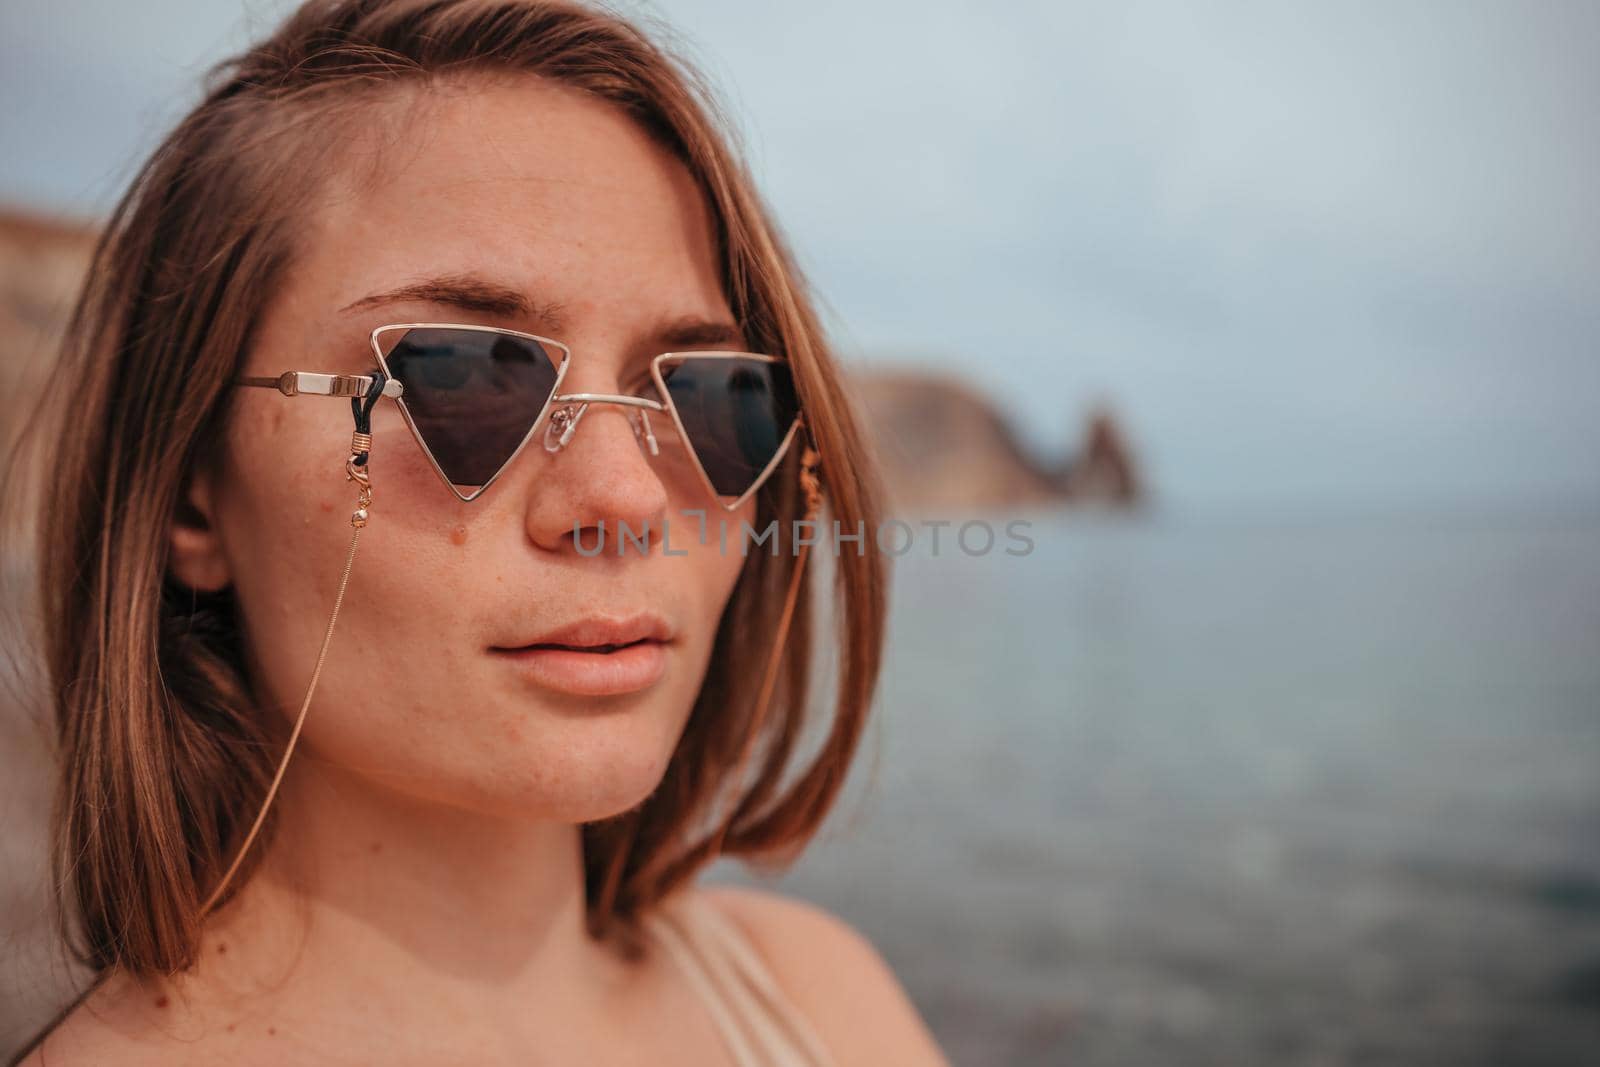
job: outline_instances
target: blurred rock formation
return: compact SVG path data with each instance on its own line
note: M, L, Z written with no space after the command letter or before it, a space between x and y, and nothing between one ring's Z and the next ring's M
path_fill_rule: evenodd
M53 361L56 344L69 316L98 231L91 225L0 208L0 446L8 451L34 389L40 387Z
M900 511L923 512L1062 504L1090 504L1120 509L1137 507L1144 492L1124 433L1110 411L1099 407L1088 412L1076 452L1049 463L1033 458L1021 445L1011 424L992 403L964 381L921 370L884 370L861 374L857 380L867 417L879 445L880 456L894 507Z

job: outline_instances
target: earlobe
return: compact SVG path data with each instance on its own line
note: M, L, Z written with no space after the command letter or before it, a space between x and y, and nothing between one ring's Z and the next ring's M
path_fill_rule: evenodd
M215 517L212 476L206 471L196 471L192 476L169 521L168 544L168 570L171 576L187 588L204 593L220 592L231 583L231 575L222 546Z

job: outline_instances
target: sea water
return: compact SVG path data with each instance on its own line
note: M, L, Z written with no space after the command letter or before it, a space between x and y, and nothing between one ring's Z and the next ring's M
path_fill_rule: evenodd
M909 551L896 565L889 649L879 703L844 798L815 844L779 886L823 903L865 932L891 963L952 1058L963 1064L1600 1064L1600 515L1581 514L1119 516L1034 513L1030 554Z

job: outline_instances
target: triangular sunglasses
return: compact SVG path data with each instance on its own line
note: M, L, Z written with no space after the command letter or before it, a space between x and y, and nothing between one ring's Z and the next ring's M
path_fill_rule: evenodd
M546 448L553 453L564 447L590 404L607 403L628 406L637 434L653 455L661 450L651 415L668 417L685 446L702 483L723 509L735 510L761 487L786 454L803 419L788 364L781 357L747 352L665 352L652 357L649 373L658 397L559 392L571 354L560 341L498 327L436 323L408 323L380 326L370 333L373 352L386 379L380 393L395 400L410 430L441 479L462 502L481 496L544 426ZM288 397L301 394L365 397L375 384L373 377L289 371L274 377L240 377L234 384L274 388Z

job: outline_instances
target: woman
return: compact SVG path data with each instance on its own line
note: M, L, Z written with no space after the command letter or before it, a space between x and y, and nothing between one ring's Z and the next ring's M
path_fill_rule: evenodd
M57 870L73 941L100 978L29 1053L27 1063L317 1062L775 1064L944 1062L903 990L869 942L823 910L769 891L697 885L694 874L718 854L789 861L830 809L863 725L880 663L886 577L878 553L838 557L840 688L805 761L809 608L794 523L825 503L842 528L876 527L875 484L863 438L797 272L688 72L622 20L582 7L531 0L312 0L258 46L218 67L208 95L156 151L111 219L64 346L57 428L42 461L49 499L39 530L48 660L61 752Z

